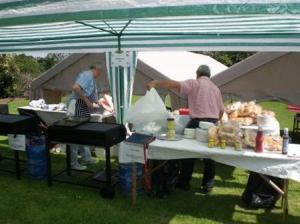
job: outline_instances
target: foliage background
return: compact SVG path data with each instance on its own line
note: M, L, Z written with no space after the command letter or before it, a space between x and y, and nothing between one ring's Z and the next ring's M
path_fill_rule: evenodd
M34 57L29 55L21 54L17 55L15 54L2 54L0 57L0 98L15 97L23 97L28 98L30 94L30 89L32 81L39 76L56 64L61 60L67 56L66 54L49 54L45 57Z
M211 57L229 67L251 56L257 52L196 52L194 53L199 53L210 56Z

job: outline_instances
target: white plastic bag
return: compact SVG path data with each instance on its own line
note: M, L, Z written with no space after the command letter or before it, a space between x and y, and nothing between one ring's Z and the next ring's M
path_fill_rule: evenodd
M126 111L124 121L133 124L134 129L139 132L144 132L154 134L165 131L168 115L168 111L167 111L163 101L154 88L149 91L142 97L133 105Z

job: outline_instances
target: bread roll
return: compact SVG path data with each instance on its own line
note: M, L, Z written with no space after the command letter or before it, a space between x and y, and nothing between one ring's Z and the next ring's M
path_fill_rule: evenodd
M234 118L237 118L239 114L238 111L234 111L229 114L229 118L230 120Z
M249 147L254 148L255 148L255 142L256 134L254 132L250 131L246 131L244 136L243 143Z
M265 150L272 151L281 151L282 145L282 138L279 136L265 136L264 141L264 146Z
M262 112L262 107L258 105L255 105L254 107L253 114L256 115L256 116L261 114Z
M230 120L238 122L240 125L244 125L248 126L251 125L255 123L255 119L251 117L236 117L238 118L234 118Z
M228 104L225 108L226 112L228 113L232 113L233 111L237 111L241 108L239 107L243 104L239 101L236 102L231 104Z
M242 142L242 136L237 133L232 133L224 132L220 130L219 133L219 137L221 140L225 140L227 145L232 146L234 146L236 141L238 141Z

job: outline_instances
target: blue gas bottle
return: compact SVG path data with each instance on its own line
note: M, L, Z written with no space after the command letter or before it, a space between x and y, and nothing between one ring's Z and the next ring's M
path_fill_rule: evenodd
M29 176L34 179L38 179L39 180L48 178L47 177L47 158L46 147L44 137L36 136L32 136L28 138L26 149L27 159L27 164Z

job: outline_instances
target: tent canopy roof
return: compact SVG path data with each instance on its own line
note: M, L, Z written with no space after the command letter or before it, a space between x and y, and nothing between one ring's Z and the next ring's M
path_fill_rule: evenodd
M80 53L113 51L121 48L125 50L165 50L169 49L186 50L222 50L285 51L289 50L300 51L300 2L296 0L186 0L179 1L175 0L116 0L112 1L106 0L71 0L67 1L59 0L50 1L44 0L5 0L0 2L0 53L11 52L29 52L34 51L57 52L75 52Z
M133 0L135 1L127 0L72 0L65 1L61 0L3 0L0 4L0 25L6 25L35 24L51 22L73 21L78 20L88 20L127 19L151 17L181 16L194 15L216 15L267 14L299 14L299 1L295 0L246 0L183 0L179 1L175 0Z
M81 53L114 51L120 48L124 50L136 50L140 51L151 50L212 50L269 51L300 51L300 16L288 15L280 16L276 15L244 16L222 16L175 17L135 19L133 20L86 21L68 22L10 27L0 27L0 53L11 52L29 52L36 51Z

